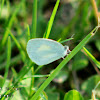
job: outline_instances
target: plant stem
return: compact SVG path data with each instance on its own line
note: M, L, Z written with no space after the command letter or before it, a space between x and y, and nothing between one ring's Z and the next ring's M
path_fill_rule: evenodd
M95 0L91 0L91 1L93 8L95 16L97 22L98 24L98 10Z
M83 49L87 56L96 64L99 69L100 69L100 62L96 60L94 56L84 47L83 48Z
M35 38L36 36L36 32L37 20L37 0L33 0L33 6L32 19L32 31L31 38Z
M20 4L16 6L16 10L15 10L8 23L7 28L5 31L1 44L2 48L3 46L6 42L9 32L8 29L10 30L13 24L15 18L22 5L25 1L26 0L22 0Z
M11 54L11 39L9 35L8 39L7 50L7 62L5 70L4 78L2 86L3 88L3 84L4 85L7 78L9 68L10 64Z

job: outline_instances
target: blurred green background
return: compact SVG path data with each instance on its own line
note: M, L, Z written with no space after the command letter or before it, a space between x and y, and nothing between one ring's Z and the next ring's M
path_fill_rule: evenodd
M5 68L7 61L7 39L4 44L2 44L2 40L6 32L11 32L15 37L21 46L21 47L25 53L24 57L20 52L20 50L16 45L15 41L11 38L11 60L5 87L9 86L8 85L7 81L11 81L11 85L12 84L14 83L14 79L12 82L11 80L16 78L18 74L22 68L25 64L27 60L31 60L27 57L26 49L26 45L28 40L28 34L27 36L28 30L28 24L30 29L31 34L32 14L33 4L33 0L26 0L22 2L22 0L4 0L0 0L0 12L2 8L2 12L0 14L0 80L1 84L3 80L5 72ZM53 25L50 36L49 38L58 41L61 37L61 41L69 38L73 36L74 39L70 41L63 43L63 45L68 45L71 51L97 24L91 0L61 0L55 19ZM49 85L45 90L46 95L47 95L49 100L63 100L65 93L69 91L70 90L75 89L79 91L83 96L86 100L91 99L91 93L94 88L100 79L100 71L92 61L81 51L80 51L69 62L60 72L57 76ZM38 38L42 38L47 26L50 17L56 2L56 0L38 0L37 7L37 30L36 37ZM98 30L98 31L94 37L88 42L85 47L87 48L98 61L100 61L100 30ZM17 91L14 95L14 97L17 100L26 100L28 94L30 83L30 77L29 79L23 80L19 83L21 84L22 88L21 92ZM42 67L36 74L46 75L53 71L56 67L62 60L63 59L60 59L52 63ZM38 88L38 86L42 83L43 83L46 78L44 77L42 78L35 78L34 86ZM98 11L100 11L100 0L95 0L98 8ZM97 92L97 98L99 98L100 100L100 87L99 85ZM30 76L31 72L30 70L26 76ZM34 69L36 69L38 65L35 65ZM3 1L4 1L3 7L2 5ZM25 90L25 93L22 91ZM15 100L15 99L11 99L11 100ZM29 80L28 82L26 81Z

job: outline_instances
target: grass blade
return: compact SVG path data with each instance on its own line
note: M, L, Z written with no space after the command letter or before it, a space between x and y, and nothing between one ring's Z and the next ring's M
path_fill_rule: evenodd
M40 77L44 78L42 77L47 77L51 75L35 75L28 77L24 77L22 80L29 78L35 77L36 78L42 78Z
M21 57L20 54L16 56L11 59L11 61L10 65L16 65L17 62L21 61ZM4 67L5 68L7 62L3 62L5 63L0 64L0 69L1 71Z
M19 73L17 78L14 84L10 87L9 86L9 90L6 91L3 95L6 95L11 93L11 95L14 91L15 92L14 90L12 93L13 87L17 87L16 86L22 79L27 72L31 69L32 65L31 61L29 64L29 61L27 67L25 63L25 66L21 69L20 73ZM1 100L5 100L6 97L4 96L1 98Z
M30 92L28 98L28 100L30 100L30 98L34 92L32 89L34 86L34 77L31 77L31 81L30 88ZM35 76L34 75L34 67L32 65L31 70L31 75Z
M0 7L1 5L0 10L0 17L1 19L2 9L4 5L5 0L2 0L1 3Z
M46 80L40 87L37 91L33 96L31 99L32 100L36 100L40 94L48 85L54 78L65 65L66 64L67 64L70 59L79 51L80 51L85 44L92 38L90 37L93 37L96 32L98 28L97 26L96 28L93 29L95 30L93 30L80 42L71 52L63 61L59 64L53 72L52 74L51 72L51 74Z
M27 27L27 32L26 33L27 37L27 41L30 40L30 28L28 24L27 23L26 29Z
M37 0L33 0L34 2L33 3L33 7L32 20L32 31L31 38L35 38L36 36L36 32L37 20Z
M84 47L83 48L83 49L87 56L96 64L99 69L100 69L100 62L96 60L94 56Z
M10 64L11 54L11 39L9 35L8 39L7 48L7 62L5 70L4 79L2 86L3 86L7 78L9 68Z
M72 40L74 38L68 38L70 39L66 39L62 41L59 42L62 43Z
M9 21L8 26L7 24L7 29L6 29L2 40L1 45L2 47L4 45L7 39L9 33L8 28L10 30L13 24L15 18L18 12L23 4L24 1L25 3L25 0L22 0L20 4L16 6L16 9L13 14Z
M22 49L21 45L20 44L13 34L8 30L10 35L14 41L18 48L22 56L22 60L25 61L26 57L25 53Z
M53 24L56 13L60 2L60 0L57 0L57 1L53 10L52 14L48 23L48 25L43 37L44 38L48 38L50 34L51 29Z
M98 7L97 9L96 1L95 0L91 0L92 5L95 17L97 22L98 22Z
M36 34L37 24L37 0L33 0L34 2L33 3L33 7L32 20L32 31L31 38L36 38ZM32 78L31 79L30 91L29 95L28 99L29 99L33 92L32 89L34 86L34 77ZM31 68L32 75L34 75L34 67Z

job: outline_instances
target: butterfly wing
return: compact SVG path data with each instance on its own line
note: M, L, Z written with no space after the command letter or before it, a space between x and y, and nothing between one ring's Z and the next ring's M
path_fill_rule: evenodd
M65 55L65 50L63 45L55 41L50 39L36 38L37 39L32 39L28 41L27 46L27 52L29 56L30 59L34 62L39 65L43 65L48 64L54 61L59 59L60 58L65 56L66 54Z

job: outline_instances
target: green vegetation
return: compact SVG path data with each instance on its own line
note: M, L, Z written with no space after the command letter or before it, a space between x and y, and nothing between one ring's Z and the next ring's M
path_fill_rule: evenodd
M100 66L100 37L98 17L100 17L99 9L100 5L100 0L71 0L67 1L67 0L63 1L59 0L53 1L55 0L20 0L16 1L4 0L0 0L0 100L95 100L100 99L100 70L99 72ZM44 66L39 66L30 60L27 54L26 47L28 40L33 38L47 38L55 40L63 44L64 45L68 45L71 51L71 53L64 58L66 59L60 59L54 62Z

